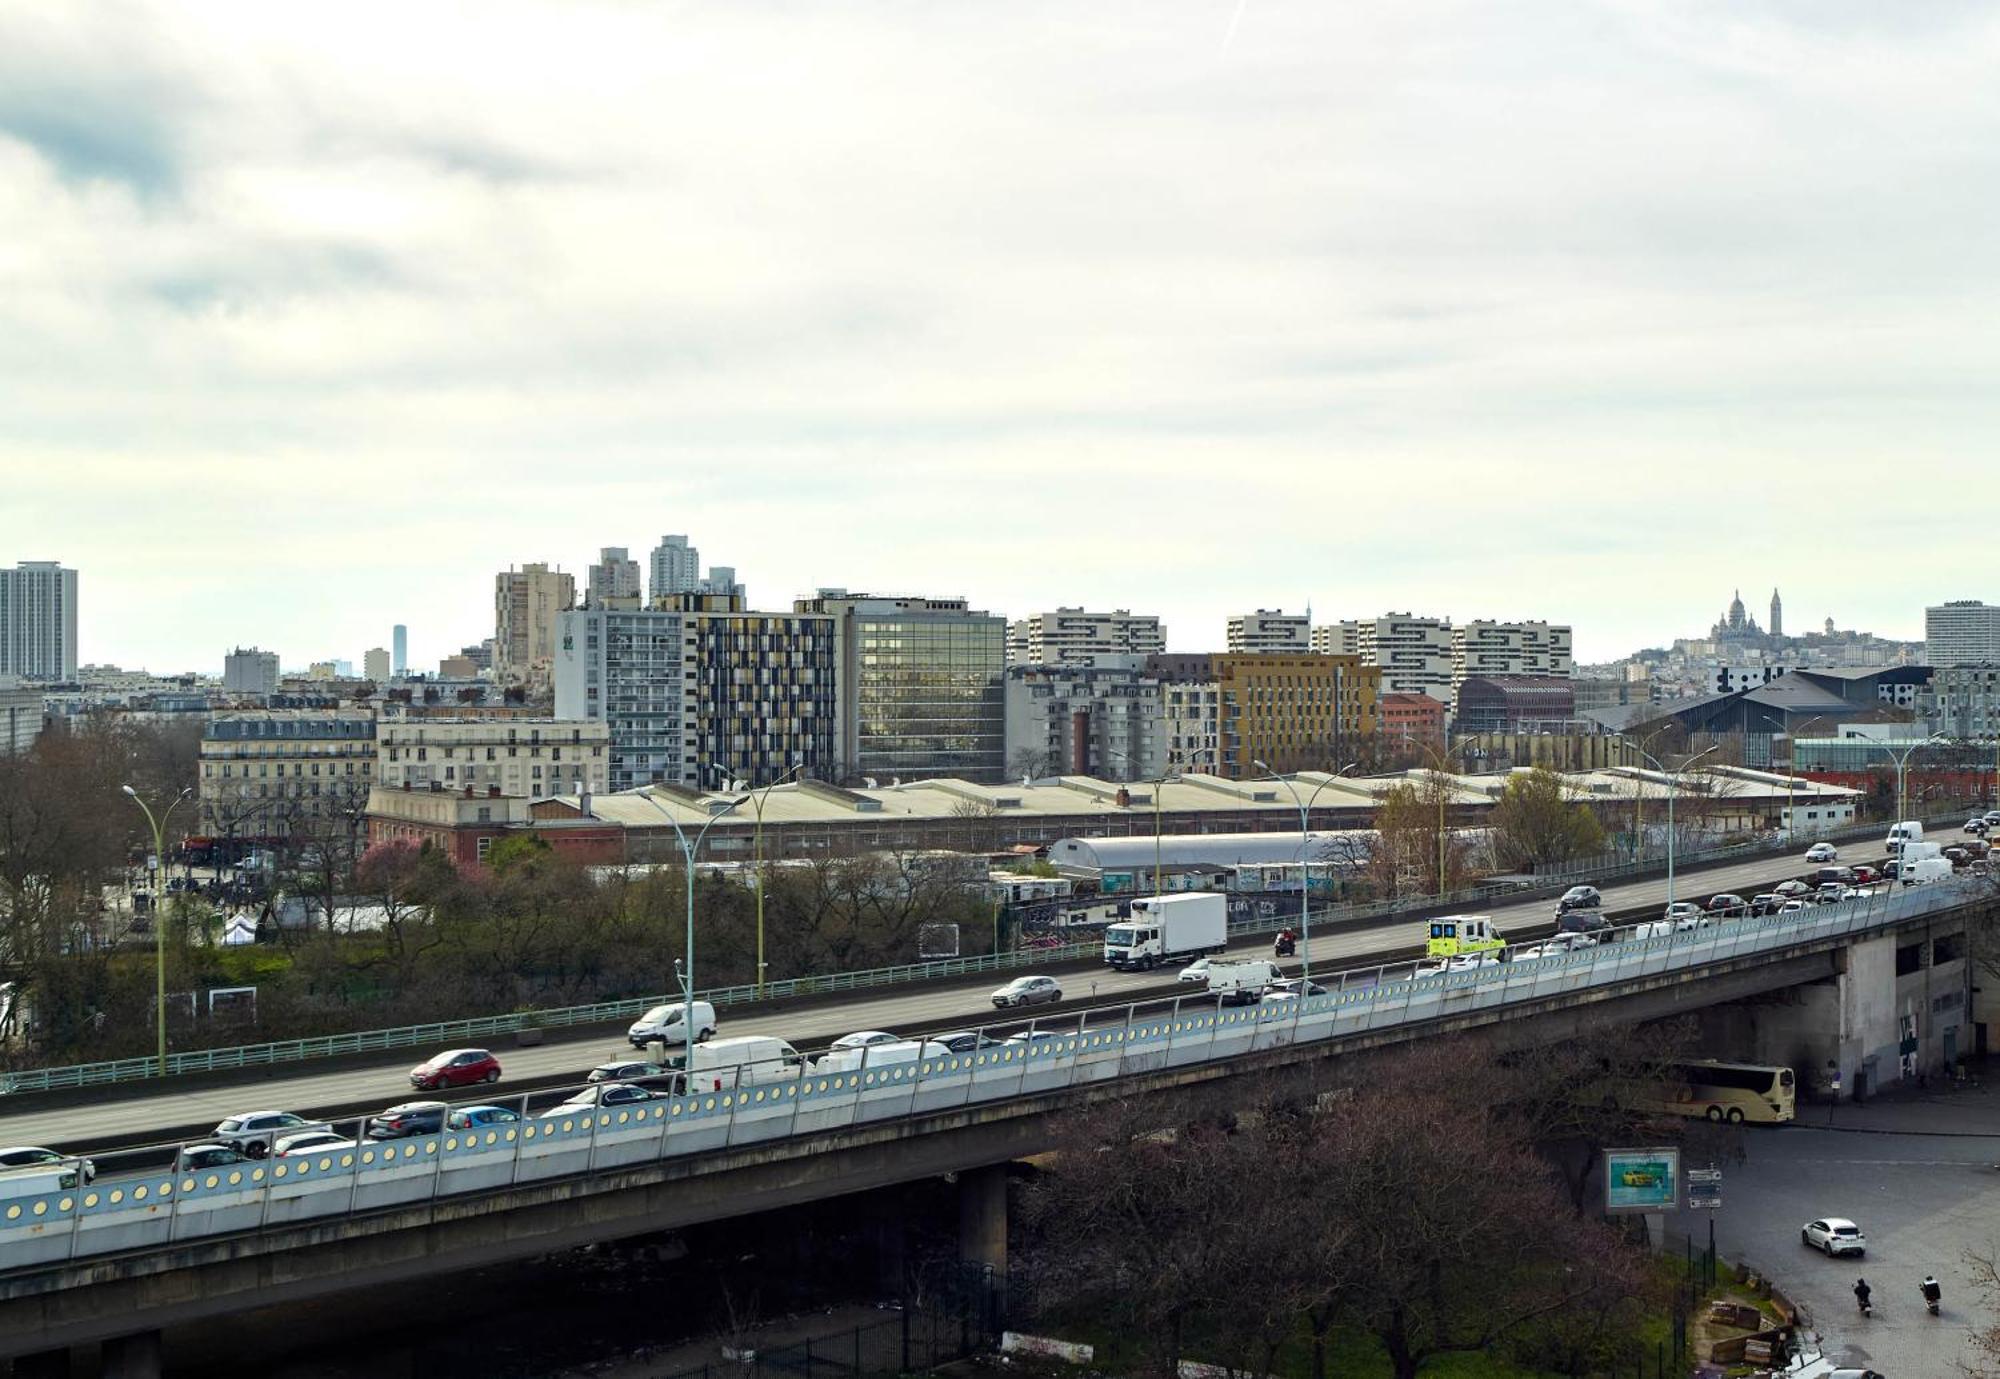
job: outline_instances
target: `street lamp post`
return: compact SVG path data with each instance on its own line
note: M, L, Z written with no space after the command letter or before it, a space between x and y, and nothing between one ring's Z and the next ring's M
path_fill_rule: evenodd
M683 1067L691 1065L691 1049L696 1040L693 994L695 987L694 950L694 891L696 856L707 831L718 821L729 814L746 798L741 796L710 812L709 817L691 842L677 820L656 799L642 791L639 796L652 805L672 827L683 854L685 866L686 927L685 932L685 967L678 961L676 967L680 974L684 991L684 1044Z
M759 998L763 995L766 980L765 911L765 878L762 839L762 812L771 790L789 780L805 767L804 757L799 757L785 774L757 791L750 792L756 823L755 829L756 953L755 986Z
M1182 780L1183 773L1167 772L1158 777L1138 782L1152 785L1155 848L1154 895L1156 899L1163 896L1163 821L1162 810L1164 785ZM1107 747L1102 749L1106 755L1120 759L1130 766L1131 758L1125 753Z
M1351 762L1329 775L1302 802L1292 780L1279 775L1265 761L1253 760L1253 765L1266 772L1267 778L1284 786L1300 810L1301 848L1301 935L1300 948L1302 987L1301 996L1308 994L1310 979L1310 890L1309 886L1310 810L1319 793L1360 763Z
M175 807L192 792L184 787L157 818L132 785L121 785L121 790L140 807L146 818L153 836L152 864L154 877L152 900L156 953L156 1028L158 1073L165 1077L167 1046L165 1019L164 943L165 929L165 907L159 891L158 878L164 874L164 843L165 829Z
M1906 768L1911 755L1925 747L1949 740L1942 734L1935 733L1921 741L1912 744L1899 754L1885 743L1867 742L1866 746L1882 748L1895 762L1897 770L1897 814L1896 823L1901 823L1906 812Z
M1670 911L1675 899L1675 829L1674 816L1678 779L1703 757L1719 749L1719 742L1689 758L1675 771L1670 771L1648 752L1635 747L1639 754L1667 779L1667 905Z

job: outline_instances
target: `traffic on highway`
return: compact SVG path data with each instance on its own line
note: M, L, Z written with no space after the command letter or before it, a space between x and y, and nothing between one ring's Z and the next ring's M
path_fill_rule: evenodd
M1294 947L1302 964L1309 947L1320 981L1334 981L1335 968L1414 959L1402 976L1553 956L1586 944L1696 929L1741 916L1775 914L1881 891L1896 859L1845 868L1849 881L1818 879L1840 860L1821 843L1808 856L1814 870L1777 879L1773 871L1798 869L1769 858L1701 874L1703 902L1668 900L1663 879L1610 888L1575 887L1555 904L1526 902L1429 924L1429 942L1411 920L1338 928L1310 939L1302 933L1209 948L1191 964L1162 972L1096 970L1019 976L996 990L956 988L870 997L732 1022L724 1037L708 1004L695 1002L696 1046L683 1057L681 1004L650 1011L629 1028L615 1053L583 1041L498 1055L487 1049L447 1049L411 1068L381 1066L172 1092L0 1118L0 1140L15 1141L16 1166L0 1174L71 1174L72 1181L289 1155L639 1101L698 1089L799 1076L803 1070L843 1071L1046 1038L1179 1003L1295 1000L1327 989L1301 972L1293 977L1262 954ZM428 1095L395 1100L398 1084ZM1119 941L1107 935L1107 962L1115 961Z

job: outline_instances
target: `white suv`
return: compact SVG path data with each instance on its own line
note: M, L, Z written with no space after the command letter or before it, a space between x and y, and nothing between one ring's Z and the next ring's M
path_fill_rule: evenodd
M1820 1249L1830 1257L1842 1255L1860 1255L1865 1253L1865 1237L1856 1223L1843 1218L1823 1218L1808 1223L1801 1228L1801 1243L1807 1246Z

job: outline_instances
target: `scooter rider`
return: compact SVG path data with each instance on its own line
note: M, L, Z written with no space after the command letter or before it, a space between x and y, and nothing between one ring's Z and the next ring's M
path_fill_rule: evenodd
M1871 1312L1871 1290L1863 1277L1857 1281L1852 1290L1857 1300L1858 1307L1862 1313L1867 1314Z
M1938 1315L1941 1298L1941 1288L1934 1276L1928 1274L1921 1285L1921 1291L1929 1312L1933 1315Z

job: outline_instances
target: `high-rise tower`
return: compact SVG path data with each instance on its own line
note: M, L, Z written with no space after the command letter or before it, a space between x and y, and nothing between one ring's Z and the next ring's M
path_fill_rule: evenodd
M1771 599L1768 632L1774 638L1783 636L1782 604L1778 589L1774 588Z

